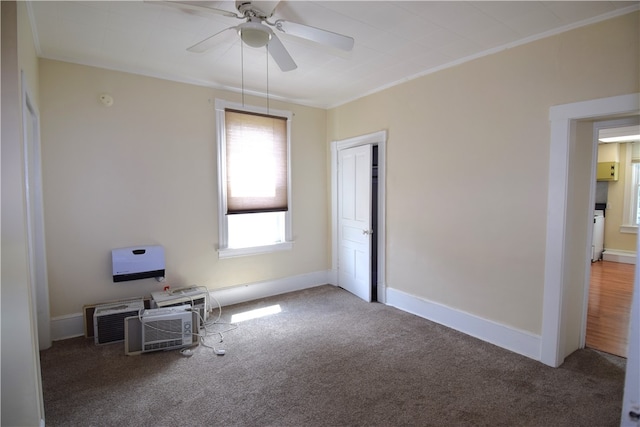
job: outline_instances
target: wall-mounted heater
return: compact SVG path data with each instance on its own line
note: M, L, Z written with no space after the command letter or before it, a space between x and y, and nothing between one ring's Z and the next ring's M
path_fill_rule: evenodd
M121 248L112 250L112 265L113 281L118 282L150 278L164 278L165 274L165 266L164 247L155 245L157 246L145 246Z
M198 310L199 314L199 322L198 324L202 329L208 317L208 298L207 291L202 289L201 287L189 287L174 290L170 292L164 291L151 293L151 306L160 308L165 307L177 306L187 304Z
M192 325L197 325L197 312L192 310L189 304L180 306L145 310L140 316L133 316L125 318L125 354L131 355L162 350L173 350L198 344L199 340L197 335L198 329Z
M124 340L124 319L131 316L137 316L140 311L144 310L144 303L142 299L133 300L107 304L103 304L96 306L93 314L94 340L96 344L105 344L109 343L120 342Z

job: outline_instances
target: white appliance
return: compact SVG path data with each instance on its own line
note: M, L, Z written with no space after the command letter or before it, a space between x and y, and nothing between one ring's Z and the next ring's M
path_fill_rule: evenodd
M189 304L199 311L199 325L201 329L208 318L208 292L201 287L195 287L182 288L171 291L151 292L152 299L151 301L152 307L168 307Z
M164 247L155 245L157 246L145 246L121 248L112 250L112 267L113 281L118 282L142 279L147 278L163 278L165 275L165 266Z
M594 213L593 228L592 247L592 251L591 258L592 262L596 262L602 259L604 248L604 231L605 219L603 210L595 210Z
M124 319L130 316L136 315L144 309L144 303L142 299L135 299L128 301L97 305L93 313L94 335L94 340L96 344L104 344L124 341Z
M183 305L179 306L144 310L140 315L127 317L125 321L125 354L132 355L155 351L177 349L197 344L197 327L192 326L197 323L197 313L193 312L190 305Z

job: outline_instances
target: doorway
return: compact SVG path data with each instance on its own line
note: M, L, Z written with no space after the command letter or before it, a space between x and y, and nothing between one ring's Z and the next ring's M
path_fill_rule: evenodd
M572 297L571 274L580 269L579 264L584 265L591 250L591 242L577 245L569 238L574 226L569 213L571 206L568 201L570 194L570 186L575 185L570 169L581 150L575 150L575 138L577 122L581 120L594 120L601 118L637 115L640 110L640 99L637 93L555 106L551 107L549 113L551 138L550 143L547 208L547 229L545 253L545 272L540 360L547 365L556 367L563 363L565 357L578 348L583 324L579 321L583 317L584 305L584 279L575 284L580 287L582 297L577 299ZM580 231L584 237L584 231L593 220L592 211L584 212L584 225ZM591 177L595 184L595 163ZM596 154L592 154L590 164L594 159ZM586 269L582 268L584 278Z
M333 284L345 288L366 301L386 302L385 269L385 172L386 130L339 141L332 141L331 149L332 227L332 270ZM353 222L351 218L357 215L344 212L355 209L353 203L359 203L362 210L357 214L359 222ZM355 180L359 179L362 183L356 192L350 180L344 181L345 172ZM359 194L358 200L341 199L345 193ZM354 178L357 169L360 178ZM365 195L362 188L367 188Z
M637 245L637 228L633 225L637 220L637 186L633 183L639 179L640 151L629 133L638 133L636 129L640 122L639 116L593 122L593 143L597 148L595 161L597 164L595 186L595 203L590 206L594 211L594 218L591 261L585 281L585 296L583 316L583 332L580 343L580 348L587 347L622 357L627 356L627 338L635 265L635 249Z

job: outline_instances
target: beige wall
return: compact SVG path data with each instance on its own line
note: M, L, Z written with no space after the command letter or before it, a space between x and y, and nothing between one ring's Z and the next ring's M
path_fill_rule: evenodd
M29 265L27 256L26 209L24 194L24 171L20 71L23 70L31 91L32 101L37 104L38 94L36 56L24 2L2 1L1 11L2 117L2 145L1 149L2 167L2 204L2 242L1 246L2 256L1 281L2 285L2 342L1 369L2 393L1 425L10 426L38 426L44 417L42 397L36 327L31 301Z
M638 92L639 74L638 12L564 33L438 72L330 110L328 125L329 140L335 140L387 129L387 247L387 285L410 294L536 334L541 333L549 158L549 108L554 105Z
M270 101L270 108L293 111L292 138L293 250L271 254L219 260L218 255L216 136L214 102L218 98L239 102L239 95L165 80L42 59L40 69L45 220L52 317L80 312L83 305L124 297L146 295L165 286L154 278L113 284L111 270L111 249L146 244L159 244L165 247L167 284L174 286L202 285L214 289L328 270L327 174L325 166L326 114L324 110ZM115 102L112 107L104 107L97 99L102 92L110 93ZM247 104L264 106L266 101L247 98Z

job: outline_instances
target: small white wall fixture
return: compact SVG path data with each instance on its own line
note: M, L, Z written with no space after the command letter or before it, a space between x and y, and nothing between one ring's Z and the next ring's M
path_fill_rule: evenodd
M555 368L563 363L565 355L565 325L563 295L565 291L565 267L567 219L567 203L569 176L570 146L576 121L581 120L636 114L640 111L640 93L630 94L555 106L551 107L549 116L551 125L549 173L547 211L547 228L546 239L542 334L540 353L540 361Z

